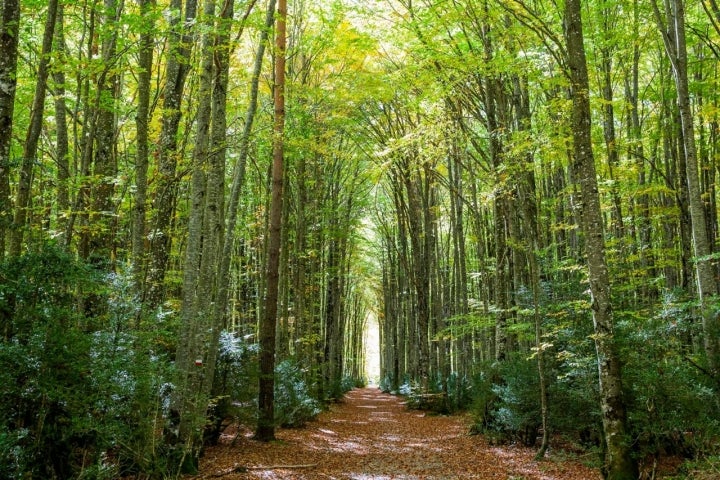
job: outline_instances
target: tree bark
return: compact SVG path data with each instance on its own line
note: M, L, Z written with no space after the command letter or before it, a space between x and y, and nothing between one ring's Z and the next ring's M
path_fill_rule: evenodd
M258 402L259 412L255 438L261 441L272 441L275 437L274 400L275 338L276 334L279 281L279 270L283 197L283 176L285 109L285 69L287 0L278 0L278 7L276 24L275 79L273 92L274 98L273 149L272 176L272 185L269 218L269 233L266 272L266 284L265 307L260 326L260 359L259 398Z
M703 205L700 181L693 115L690 102L687 47L685 29L685 10L683 0L670 0L666 3L665 20L655 1L651 3L664 41L666 52L671 62L677 94L677 108L679 113L684 157L693 247L697 293L701 306L704 347L711 375L716 379L720 379L720 321L715 306L718 294L718 286L714 273L711 256L712 248L708 240L706 212Z
M58 8L58 0L50 0L48 8L37 74L37 80L32 104L30 112L30 120L24 144L22 162L17 189L13 228L9 249L11 255L15 256L20 255L26 226L32 185L34 166L37 161L37 154L42 125L50 61Z
M104 0L104 4L101 53L105 71L99 77L97 85L97 125L95 129L95 156L93 164L93 172L96 182L93 194L92 212L90 216L92 231L90 235L90 257L92 262L106 269L112 269L112 260L114 256L114 239L116 223L113 201L115 178L117 174L116 143L116 108L119 95L119 60L116 55L117 48L118 24L123 6L123 2L116 0Z
M214 279L202 277L203 264L211 260L205 257L206 243L212 241L212 232L208 231L204 216L206 207L210 125L212 104L211 99L214 57L212 46L215 10L215 0L205 1L201 27L204 32L202 39L202 56L199 76L198 105L191 183L191 195L186 252L183 271L183 281L180 336L176 357L176 367L178 375L176 394L173 399L171 418L179 418L179 440L184 445L185 471L195 472L199 456L199 450L202 445L202 431L207 401L201 386L204 373L210 366L206 361L207 334L210 327L207 323L210 317L207 308L211 301Z
M153 310L162 302L164 295L164 281L172 244L172 237L170 229L174 215L177 197L178 132L182 115L181 107L186 79L190 69L190 60L192 49L192 40L190 32L194 24L197 8L197 0L186 0L184 16L180 13L182 9L182 0L172 0L170 7L172 13L169 51L166 66L162 124L158 148L158 174L156 190L152 205L154 214L151 224L148 272L143 301L144 309Z
M147 236L146 227L146 210L148 181L147 177L149 162L149 131L151 87L154 47L154 29L153 10L156 4L155 0L138 0L141 15L148 22L143 24L139 42L138 63L138 94L136 118L136 141L137 147L135 171L135 187L134 202L132 214L132 261L136 286L142 291L145 279L145 244Z
M267 8L265 22L265 27L261 32L257 51L255 56L253 72L250 83L250 100L248 105L241 135L237 162L234 166L230 191L225 217L225 223L222 254L218 274L218 295L215 314L219 321L224 323L228 305L229 291L229 278L230 266L237 222L239 200L244 181L251 133L257 109L259 82L266 44L268 39L270 30L274 21L275 5L275 0L269 0Z
M57 178L57 202L56 209L58 220L56 228L58 232L62 234L66 233L67 218L70 206L69 185L70 176L69 145L69 133L67 119L66 88L65 90L66 77L63 68L55 68L52 73L54 85L54 97L56 132L55 142L56 146ZM64 6L59 4L57 15L55 31L54 47L57 61L64 64L67 59L67 54L64 35Z
M3 0L2 5L2 18L0 22L0 260L4 259L8 229L12 223L12 204L10 196L10 180L11 162L10 153L12 141L13 123L13 117L17 80L16 76L18 51L20 12L20 0Z
M591 137L591 112L589 98L589 85L582 27L580 0L566 0L564 17L566 32L568 74L572 91L572 124L573 147L572 170L574 179L580 186L580 222L584 237L592 304L594 335L598 364L600 387L600 399L606 445L604 472L608 480L635 480L638 476L637 466L631 454L630 441L628 437L626 408L623 394L621 364L614 337L610 290L610 283L605 253L603 223Z

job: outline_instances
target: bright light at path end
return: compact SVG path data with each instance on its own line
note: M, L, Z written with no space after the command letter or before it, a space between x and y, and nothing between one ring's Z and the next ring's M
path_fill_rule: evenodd
M365 374L369 385L378 385L380 380L380 334L378 321L374 312L370 312L365 323L364 341L365 357L366 361L365 368Z

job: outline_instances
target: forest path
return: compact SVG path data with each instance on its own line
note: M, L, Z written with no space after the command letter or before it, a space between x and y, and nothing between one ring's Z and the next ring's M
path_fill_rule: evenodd
M240 434L232 446L230 437L224 437L219 446L208 449L202 460L200 475L193 478L254 479L353 479L357 480L416 479L549 480L588 480L601 479L598 472L577 463L533 460L534 450L514 446L490 447L481 436L468 436L467 417L430 415L420 411L407 410L401 398L383 393L375 387L350 391L343 400L302 429L280 429L277 433L278 441L265 444L252 440L250 433Z

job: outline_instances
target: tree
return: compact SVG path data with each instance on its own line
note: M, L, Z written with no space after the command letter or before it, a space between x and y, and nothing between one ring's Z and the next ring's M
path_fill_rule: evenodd
M13 128L13 117L17 79L16 75L18 54L20 11L20 0L3 0L2 5L2 16L0 20L0 259L4 258L6 245L7 231L12 221L12 214L10 194L11 155L11 148Z
M158 148L158 175L156 191L152 204L153 214L151 224L148 268L144 291L144 306L151 311L161 304L165 292L164 285L166 270L171 251L172 237L170 229L174 216L177 199L178 134L182 115L182 104L186 80L190 70L190 55L192 51L193 43L191 35L197 11L197 0L187 0L183 11L182 0L172 0L170 11L171 16L170 25L169 53L165 70L165 84L163 90L162 124Z
M280 249L281 243L281 223L283 207L283 187L284 177L283 172L285 109L285 68L287 5L286 0L278 0L276 25L274 83L273 88L274 112L272 154L272 184L269 217L269 234L267 251L265 304L260 326L260 365L258 409L259 413L255 437L262 441L272 441L275 437L275 416L274 403L276 330L278 305Z
M637 466L634 461L628 436L626 406L623 394L621 363L615 340L610 292L610 282L606 260L603 221L598 192L597 177L591 135L591 112L589 98L589 85L583 35L580 0L566 0L564 13L567 69L570 82L572 101L571 125L573 141L572 178L580 185L580 208L581 230L584 236L589 281L592 300L592 310L600 387L600 398L606 447L604 470L607 480L627 480L636 479L638 475Z
M135 282L139 289L143 289L145 264L146 220L147 196L148 182L147 178L149 163L149 128L151 100L151 88L154 46L154 35L153 31L155 23L154 14L155 0L138 0L141 16L145 20L140 38L138 58L138 102L136 118L137 153L135 172L135 189L132 228L132 259L135 272Z
M51 0L48 5L48 9L45 26L37 73L37 80L30 115L30 120L23 148L23 155L17 191L13 229L9 249L11 255L17 256L21 253L29 206L34 168L37 159L38 145L40 138L43 119L50 60L58 9L58 0Z
M690 99L685 19L685 8L683 0L673 0L666 2L664 14L660 11L656 0L653 0L652 5L658 27L660 30L667 55L670 60L676 88L676 99L682 137L682 151L685 161L685 170L691 225L697 293L701 309L705 351L711 375L716 379L720 378L720 318L717 312L718 285L712 262L712 250L708 235L706 213L703 205L697 154L694 120Z

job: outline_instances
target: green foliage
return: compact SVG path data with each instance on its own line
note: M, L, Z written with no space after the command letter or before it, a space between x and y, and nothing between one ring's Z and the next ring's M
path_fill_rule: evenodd
M676 454L692 458L717 453L716 439L720 436L720 405L717 386L706 374L702 367L702 358L693 355L692 342L699 333L699 320L692 317L692 305L681 301L680 297L667 295L660 313L641 324L637 322L624 322L619 325L626 355L625 383L628 387L629 401L629 413L638 453L642 455L663 453Z
M499 441L519 440L526 445L534 445L540 425L540 415L537 370L534 363L518 355L513 355L505 362L487 366L484 372L475 381L475 400L472 411L476 421L472 432L489 434L490 438Z
M293 360L284 360L276 366L275 399L275 416L277 424L286 427L299 427L315 417L321 412L320 404L310 396L308 387L305 381L301 367Z
M406 378L403 384L399 387L398 392L406 398L407 408L423 410L443 414L449 414L467 408L473 400L472 383L467 378L458 376L455 372L448 377L444 379L440 376L431 383L429 391L424 391L419 383ZM383 389L383 383L380 388Z
M382 392L387 393L394 393L393 386L393 381L390 375L386 375L381 378L381 379L379 383L379 388Z
M700 321L694 314L696 306L684 295L675 293L666 295L661 309L652 318L642 318L634 312L618 312L616 338L624 365L624 382L633 450L639 459L660 455L679 455L691 458L701 458L717 454L716 440L720 434L720 404L717 393L717 386L707 374L702 356L694 352L702 351L696 344L700 334ZM589 325L577 322L566 312L565 317L553 317L552 342L554 346L547 357L549 406L549 423L552 433L587 448L602 447L602 422L598 399L597 358L588 337L592 333ZM535 359L518 353L510 356L505 362L481 365L480 374L473 379L473 401L471 411L475 419L474 432L484 434L496 442L519 441L532 446L540 427L540 406L537 365Z
M716 456L710 456L696 460L689 460L683 463L680 468L677 476L667 477L670 480L712 480L720 478L720 456L714 455Z
M471 432L485 434L493 441L499 443L519 441L528 446L535 445L541 424L538 370L536 360L516 353L503 362L484 365L473 383L473 402L470 410L475 420ZM596 375L591 358L586 362L581 362L576 359L572 362L559 363L549 375L558 379L554 382L549 382L549 421L553 433L562 435L575 442L581 442L589 446L598 445L600 421L595 383Z
M466 408L472 403L472 383L468 377L461 376L454 372L446 379L448 400L447 402L449 412L455 412Z
M220 435L229 422L236 422L242 424L250 424L255 422L257 414L257 406L259 365L257 355L259 345L247 342L245 338L231 332L223 331L220 338L219 352L213 388L214 397L211 402L209 423L205 433L205 441L210 444L216 444Z
M132 299L123 295L124 278L115 275L105 277L54 246L46 246L41 251L9 259L0 265L0 306L3 336L0 347L0 416L0 477L9 479L22 478L115 478L119 475L141 471L152 472L161 463L154 445L162 404L159 392L169 362L152 352L152 344L128 332L127 324L133 317ZM88 304L89 300L107 303L107 308L98 309ZM99 310L106 312L103 317L92 317L87 313Z

